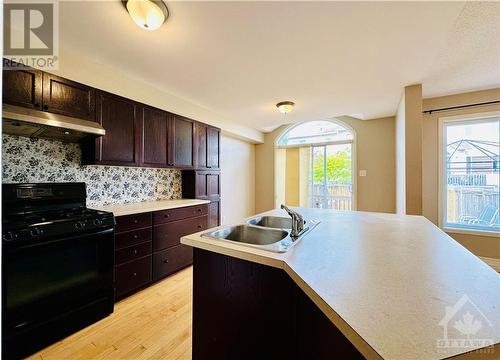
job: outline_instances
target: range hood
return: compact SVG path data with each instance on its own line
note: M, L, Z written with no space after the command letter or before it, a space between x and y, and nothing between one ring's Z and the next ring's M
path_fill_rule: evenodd
M57 114L31 109L7 104L3 104L2 115L2 128L4 133L21 136L49 138L67 142L77 142L86 137L97 137L105 135L105 129L99 124L95 122Z

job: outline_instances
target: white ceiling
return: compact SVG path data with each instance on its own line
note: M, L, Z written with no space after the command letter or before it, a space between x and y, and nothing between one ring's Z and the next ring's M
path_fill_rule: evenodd
M133 23L119 0L102 2L76 1L60 2L60 47L73 49L95 61L106 64L177 96L197 104L239 124L257 129L268 129L287 122L327 118L342 115L353 115L366 119L394 115L403 87L410 84L423 83L424 97L500 86L499 3L427 2L167 2L171 14L165 25L155 32L144 31ZM285 117L276 111L274 104L283 100L296 101L296 110Z

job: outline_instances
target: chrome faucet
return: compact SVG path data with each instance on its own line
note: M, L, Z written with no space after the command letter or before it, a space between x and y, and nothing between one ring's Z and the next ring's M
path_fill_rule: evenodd
M292 220L292 229L290 235L292 237L297 237L301 234L304 229L305 223L303 218L302 215L286 206L286 205L282 204L280 209L283 209L291 216Z

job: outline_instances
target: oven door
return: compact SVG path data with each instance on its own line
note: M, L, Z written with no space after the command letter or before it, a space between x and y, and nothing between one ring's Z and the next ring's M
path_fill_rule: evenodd
M44 328L43 324L52 324L57 328L58 319L74 317L81 310L100 302L112 312L113 306L114 228L110 228L101 231L43 242L18 244L12 243L3 245L3 265L2 279L3 287L3 340L26 334L37 335L31 330ZM89 316L89 311L83 311L84 316ZM59 329L53 329L54 333Z

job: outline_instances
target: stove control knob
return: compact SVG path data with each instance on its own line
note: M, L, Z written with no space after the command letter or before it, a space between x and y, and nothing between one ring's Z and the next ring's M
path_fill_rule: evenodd
M40 229L35 227L30 230L30 233L31 237L39 237L42 233Z
M9 231L9 232L4 233L3 236L3 240L7 241L11 241L14 240L14 235L13 233Z
M102 224L102 220L100 219L94 219L93 221L93 225L97 226L101 226Z
M85 224L82 222L79 222L75 223L75 228L77 229L81 229L85 227Z

